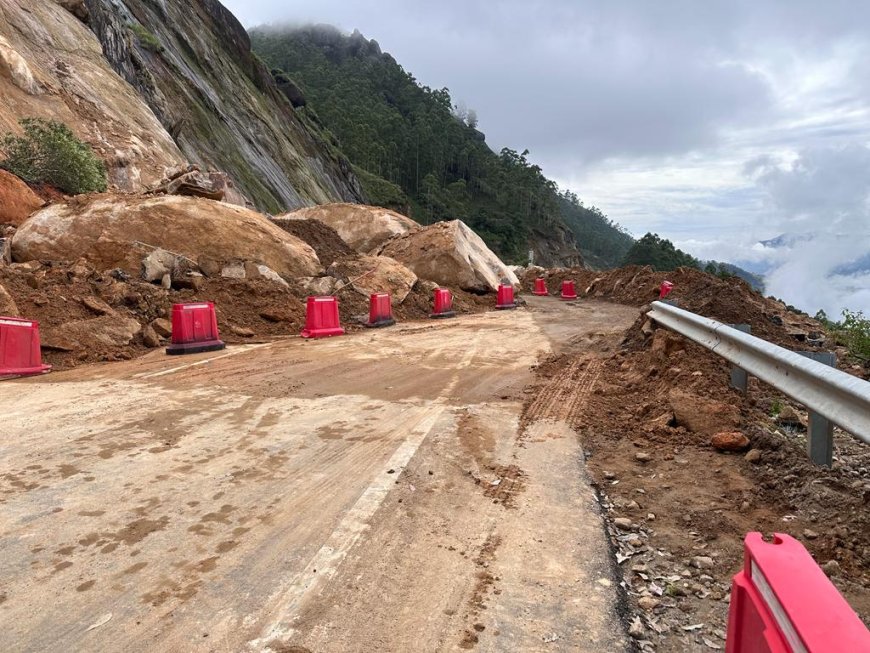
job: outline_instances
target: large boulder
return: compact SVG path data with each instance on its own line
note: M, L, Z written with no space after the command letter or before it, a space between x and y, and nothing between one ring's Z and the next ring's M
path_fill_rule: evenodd
M517 277L486 245L480 237L460 220L433 224L392 240L385 245L379 254L394 258L409 267L418 277L434 281L443 286L463 289L472 292L482 292L495 291L502 282L519 285Z
M390 293L394 304L401 304L410 292L417 280L417 276L408 268L394 259L383 256L364 256L344 259L335 262L328 270L329 274L347 284L366 298L375 293Z
M304 208L294 212L282 215L277 219L297 219L318 220L333 228L350 247L358 252L366 254L374 252L392 238L421 230L420 225L406 216L384 208L357 204L335 203Z
M728 430L736 430L740 425L740 412L737 406L712 399L697 396L678 388L674 388L669 393L668 400L678 425L686 428L690 431L703 435L712 436L720 432Z
M157 247L193 260L203 255L218 262L244 260L267 266L283 277L314 276L323 270L314 250L307 244L276 226L259 213L237 206L193 197L171 196L146 197L136 196L97 195L75 198L67 202L50 206L36 213L17 230L12 240L12 256L15 261L44 260L74 260L85 258L97 269L119 268L135 276L140 275L141 261Z
M43 206L44 202L19 178L4 170L0 170L0 224L5 223L18 226L23 222L34 212Z

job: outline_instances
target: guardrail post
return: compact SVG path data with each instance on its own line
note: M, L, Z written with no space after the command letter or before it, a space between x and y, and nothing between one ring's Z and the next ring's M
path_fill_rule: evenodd
M807 454L816 465L832 467L833 445L833 425L828 419L809 409L807 444ZM799 351L795 353L832 367L836 367L836 354L829 352L807 351Z
M748 375L746 371L732 364L731 371L731 387L737 389L745 394L747 392L748 384ZM744 333L751 333L751 326L748 324L735 324L729 326Z

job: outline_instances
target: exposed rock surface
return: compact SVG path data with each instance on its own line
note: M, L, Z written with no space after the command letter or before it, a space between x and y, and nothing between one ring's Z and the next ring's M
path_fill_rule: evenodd
M734 405L698 396L675 387L669 392L668 399L678 425L683 426L693 432L703 435L711 436L730 428L737 428L740 424L740 412Z
M0 284L0 316L13 317L19 316L18 308L13 298L4 287Z
M16 231L12 244L13 259L17 261L44 260L73 261L83 257L99 270L118 268L138 277L142 260L157 248L194 260L199 256L207 256L218 261L250 261L267 266L279 274L288 278L318 274L322 270L316 255L310 246L274 225L262 215L244 208L197 198L174 196L149 197L97 195L50 206L36 213Z
M43 206L44 202L19 178L3 170L0 170L0 223L6 223L18 226L31 214Z
M328 270L330 275L353 287L357 292L366 297L376 293L389 293L394 304L401 304L410 292L417 280L417 276L408 268L392 258L381 256L370 256L364 255L359 257L337 261Z
M486 245L483 240L460 220L433 224L389 241L380 252L405 264L421 278L429 279L447 287L458 288L471 292L482 292L495 291L503 281L517 286L519 282L516 276Z
M217 0L85 0L89 13L89 24L103 45L105 56L117 72L136 88L191 162L213 166L229 174L238 189L261 209L274 213L315 203L362 200L362 191L346 159L330 146L318 127L295 111L262 62L251 53L248 34L236 18Z
M360 253L366 254L374 252L394 237L401 236L421 230L421 226L410 218L385 208L356 204L336 203L310 207L280 216L274 220L279 223L290 219L318 220L335 230L348 246Z
M113 313L99 317L66 323L58 327L45 329L45 341L49 347L72 351L89 347L93 343L105 347L119 347L127 345L143 330L141 324L133 318Z
M78 137L87 142L106 163L110 182L123 190L141 190L159 180L165 168L180 165L185 159L172 139L137 92L114 71L103 56L99 41L78 16L52 0L4 0L0 5L0 131L18 131L18 119L26 117L53 119L66 123ZM63 2L74 9L75 3Z

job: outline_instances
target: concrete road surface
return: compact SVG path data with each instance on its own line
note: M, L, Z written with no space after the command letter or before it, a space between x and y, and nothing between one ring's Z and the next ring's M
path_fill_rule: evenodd
M595 497L587 482L580 442L563 420L580 412L597 376L596 352L637 317L637 309L596 302L569 304L535 298L527 308L396 327L321 341L290 340L180 358L156 352L135 361L95 366L0 384L0 651L314 651L621 651L628 646L617 611L616 581ZM582 370L530 393L534 363L565 349L583 352Z

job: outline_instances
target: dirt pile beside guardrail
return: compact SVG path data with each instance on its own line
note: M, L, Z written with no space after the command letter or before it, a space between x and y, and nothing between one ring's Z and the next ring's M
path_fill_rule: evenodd
M632 612L632 631L643 651L680 651L724 648L731 578L743 566L742 540L749 531L788 533L802 542L866 623L870 618L870 447L836 429L833 469L813 466L806 454L806 411L753 378L746 396L729 387L729 364L708 350L648 321L642 314L616 350L592 361L568 353L545 362L537 368L541 389L555 385L582 390L594 379L585 410L567 418L582 439L590 473L601 495L616 559L625 581ZM682 305L731 322L739 309L741 321L759 325L767 338L796 350L810 347L795 337L793 320L812 328L814 321L790 314L776 303L747 290L742 282L726 281L691 271L666 276L677 285L674 297ZM637 269L615 270L596 285L603 297L635 304L648 303L653 284L664 276ZM551 275L551 284L561 283L560 276L584 279L576 270ZM529 394L529 410L540 391ZM537 275L527 275L524 280L527 288ZM635 288L624 287L635 278ZM572 406L571 396L561 399Z

